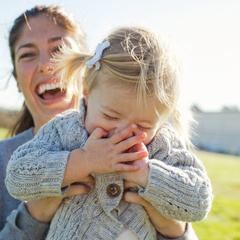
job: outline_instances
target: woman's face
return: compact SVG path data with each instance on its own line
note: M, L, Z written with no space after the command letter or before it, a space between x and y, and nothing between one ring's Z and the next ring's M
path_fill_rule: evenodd
M15 58L16 80L18 85L19 91L23 93L25 100L25 102L33 118L35 127L35 132L43 125L51 119L57 114L71 108L78 108L79 98L74 96L70 102L65 102L65 92L60 90L59 80L52 74L52 70L50 66L50 60L53 54L59 52L59 47L64 43L69 46L71 41L73 41L69 32L57 25L45 16L37 16L39 17L30 18L28 22L29 26L25 25L21 34L21 35L16 44L15 51Z

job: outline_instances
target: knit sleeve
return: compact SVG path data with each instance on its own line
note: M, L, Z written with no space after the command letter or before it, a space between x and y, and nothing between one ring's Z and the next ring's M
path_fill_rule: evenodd
M64 176L65 168L69 154L70 154L71 147L66 146L67 136L74 136L74 133L76 122L71 121L76 117L77 113L74 113L66 116L60 115L43 126L38 132L38 133L32 140L21 146L14 152L7 166L7 175L5 181L6 186L9 192L13 197L23 201L28 201L51 196L64 196L69 187L61 188L61 187Z
M148 201L166 218L189 222L199 221L205 218L210 210L213 197L211 184L204 167L201 161L196 156L185 149L177 137L172 130L167 128L161 134L150 147L150 151L154 152L149 164L150 170L147 187L145 189L140 187L139 194Z

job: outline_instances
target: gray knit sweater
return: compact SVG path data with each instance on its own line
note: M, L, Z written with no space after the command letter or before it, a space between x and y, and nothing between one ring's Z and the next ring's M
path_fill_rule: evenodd
M150 164L149 182L145 189L138 187L138 193L155 207L164 217L190 222L205 218L210 209L212 201L212 190L211 185L201 161L185 149L170 126L166 124L159 130L151 143L147 147L149 152ZM7 169L6 186L11 195L21 200L32 200L49 196L64 196L68 188L61 189L65 167L71 150L83 147L88 137L84 124L85 109L82 102L80 112L69 110L58 116L40 129L36 137L31 141L22 146L15 151L10 161ZM67 197L56 213L52 221L47 239L97 239L112 240L117 238L124 226L132 230L139 238L152 240L157 238L156 232L143 208L139 205L122 201L123 189L123 181L116 172L108 174L93 174L96 182L89 194ZM117 184L121 190L120 196L113 198L108 195L106 189L111 184Z
M6 139L0 141L0 240L41 240L45 239L46 234L50 225L50 224L37 221L30 215L25 207L24 203L10 196L5 186L6 169L9 160L14 150L15 150L21 145L33 138L33 133L31 128L13 137ZM190 226L189 230L192 230Z

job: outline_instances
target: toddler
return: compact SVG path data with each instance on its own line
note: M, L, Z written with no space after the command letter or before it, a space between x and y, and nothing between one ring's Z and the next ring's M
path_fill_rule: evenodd
M70 185L91 174L95 179L95 185L89 184L90 190L88 194L69 197L65 199L52 220L47 239L121 239L122 231L126 230L129 234L129 239L157 239L158 235L150 221L147 214L140 205L123 201L124 187L124 181L134 183L136 187L130 190L135 191L154 206L165 218L188 222L199 221L206 217L210 209L212 201L212 190L210 182L203 165L199 159L189 151L191 145L188 135L184 129L178 102L181 77L181 67L172 53L166 40L145 29L134 27L122 27L112 32L97 48L94 56L84 55L69 49L63 49L63 54L56 58L56 68L61 75L63 81L68 78L67 86L68 94L73 93L78 94L81 84L83 95L80 106L80 112L73 110L69 110L57 116L40 129L35 138L15 151L9 163L7 170L6 185L11 195L21 200L34 200L50 196L64 196Z

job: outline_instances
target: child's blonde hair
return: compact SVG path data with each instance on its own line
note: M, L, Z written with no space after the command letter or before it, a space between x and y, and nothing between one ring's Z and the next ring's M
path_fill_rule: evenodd
M182 113L178 104L181 79L182 79L182 66L173 53L167 40L163 37L143 28L135 27L121 27L112 32L104 41L108 41L111 45L104 50L101 58L99 61L101 69L96 71L94 67L90 69L85 64L92 56L87 55L75 52L70 49L63 49L63 54L55 60L58 64L54 68L61 73L61 79L68 79L64 82L67 86L69 97L73 94L79 94L79 88L83 85L79 82L83 79L84 85L88 93L99 83L99 73L105 73L111 81L124 84L135 88L137 99L140 106L144 103L149 96L155 99L156 104L155 108L161 121L165 121L171 117L174 121L174 126L180 136L184 141L188 147L191 146L187 126L182 117Z

